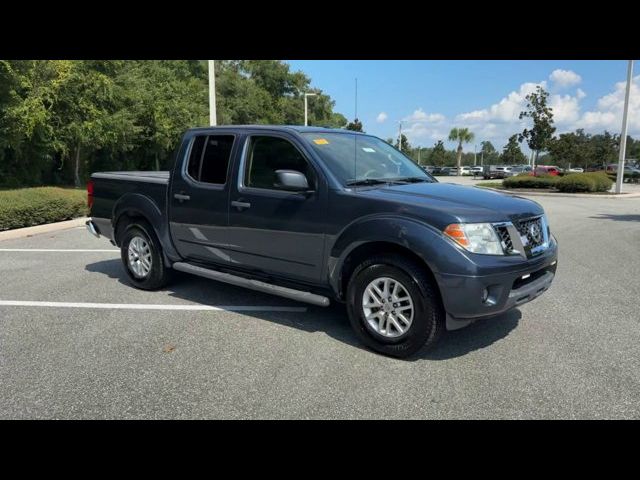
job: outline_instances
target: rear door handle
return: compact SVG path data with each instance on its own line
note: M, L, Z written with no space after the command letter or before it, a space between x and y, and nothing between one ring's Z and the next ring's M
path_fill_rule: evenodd
M236 201L232 201L231 204L231 206L238 208L238 210L240 210L251 207L251 204L247 202Z
M174 194L174 198L180 201L181 202L185 201L190 200L190 197L191 196L180 193L181 194Z

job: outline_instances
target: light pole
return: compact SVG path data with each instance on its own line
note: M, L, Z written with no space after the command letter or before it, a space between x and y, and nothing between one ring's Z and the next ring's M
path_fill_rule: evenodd
M421 155L421 148L422 147L418 146L418 165L420 165Z
M209 99L210 121L210 126L217 126L216 103L215 80L215 69L214 60L208 60L208 68L209 90Z
M474 166L478 165L477 164L477 156L476 152L477 148L477 144L474 144Z
M314 93L304 93L304 125L307 126L308 124L308 105L307 98L310 96L315 96L318 94Z
M622 128L619 152L619 160L616 181L616 186L615 193L620 195L624 176L624 167L626 151L627 129L627 122L629 102L631 84L632 80L633 64L633 60L629 60L628 65L627 80L623 113Z

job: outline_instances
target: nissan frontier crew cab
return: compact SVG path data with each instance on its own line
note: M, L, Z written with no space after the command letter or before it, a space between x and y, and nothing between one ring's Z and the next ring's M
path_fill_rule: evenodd
M183 137L171 172L94 172L87 187L91 217L86 226L94 236L104 235L120 248L124 270L134 287L150 290L162 288L176 270L325 307L332 301L345 303L350 323L363 344L386 355L408 357L424 346L433 346L442 330L460 328L475 320L496 315L535 299L552 285L557 265L557 245L542 207L534 201L478 188L439 182L398 150L374 136L343 130L289 126L221 126L188 130Z

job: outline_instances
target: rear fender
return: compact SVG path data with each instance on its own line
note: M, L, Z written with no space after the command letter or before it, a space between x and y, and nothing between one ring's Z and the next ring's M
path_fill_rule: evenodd
M119 244L119 236L121 232L117 231L119 222L124 215L135 217L143 217L152 227L161 244L166 263L170 265L174 262L180 260L180 257L173 247L171 240L167 221L164 214L155 202L148 197L138 193L127 193L120 198L114 205L112 219L112 223L114 231L114 241Z

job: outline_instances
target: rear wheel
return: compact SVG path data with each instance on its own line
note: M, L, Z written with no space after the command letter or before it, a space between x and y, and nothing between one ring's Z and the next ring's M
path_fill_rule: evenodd
M130 281L135 287L146 290L153 290L161 288L169 281L170 271L165 265L160 244L153 230L148 223L140 221L127 226L123 234L121 245L121 258L126 272Z
M351 277L347 291L347 308L350 321L353 328L365 345L383 354L401 358L408 357L424 347L430 347L435 343L444 327L444 314L436 288L421 266L415 262L400 255L382 255L367 260L357 267Z

